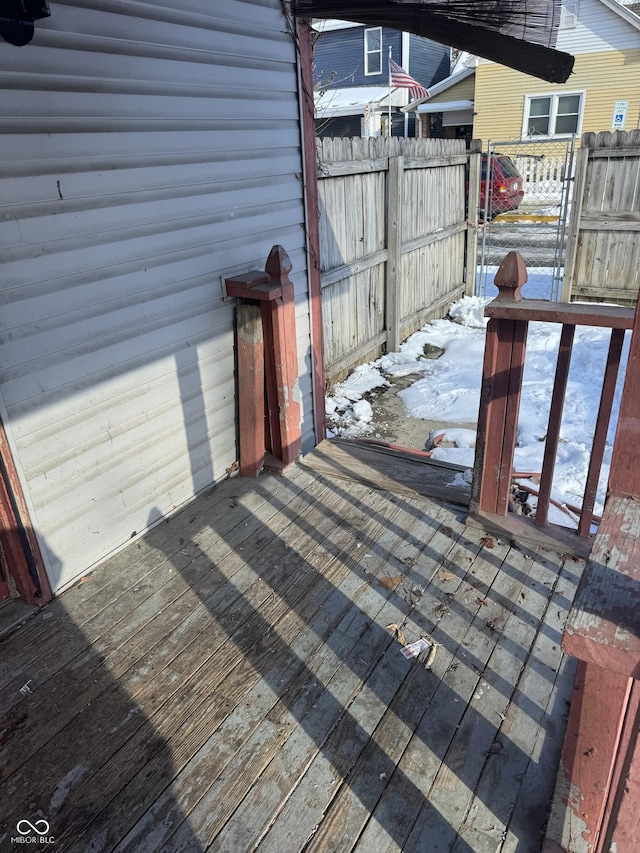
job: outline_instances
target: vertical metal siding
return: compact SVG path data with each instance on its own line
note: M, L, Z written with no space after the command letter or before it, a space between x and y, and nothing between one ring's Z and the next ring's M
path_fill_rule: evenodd
M2 411L55 590L66 585L93 564L225 474L236 458L233 304L222 300L220 274L262 265L273 243L283 243L294 263L305 446L313 442L309 364L309 330L296 56L278 0L172 0L122 3L112 0L55 1L50 19L37 23L35 41L22 49L0 42L0 254L4 266L0 283L0 379Z

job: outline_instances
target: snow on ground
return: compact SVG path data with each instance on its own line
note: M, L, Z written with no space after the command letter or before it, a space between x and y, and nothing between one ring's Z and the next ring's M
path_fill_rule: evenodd
M372 362L368 364L358 366L345 381L334 386L333 395L326 398L326 409L327 419L331 427L328 431L330 435L337 434L345 437L352 438L369 433L369 424L373 416L372 408L369 402L363 399L364 394L376 388L388 386L390 384L377 367L377 362Z
M529 299L535 299L554 300L559 298L553 291L560 288L554 281L554 267L527 267L528 279L524 287L523 295ZM476 292L489 299L494 299L498 294L498 289L493 282L498 269L498 265L487 265L483 272L479 269L476 280ZM561 268L560 275L564 272Z
M374 362L356 369L350 377L334 389L334 395L327 400L327 410L334 418L341 412L343 426L336 431L349 437L365 434L370 430L371 406L357 407L366 391L389 384L384 375L395 376L421 374L419 379L399 394L410 416L439 421L448 437L440 440L441 445L455 443L455 447L435 446L432 457L472 468L474 459L473 441L466 430L447 430L447 424L477 421L485 337L484 306L489 299L463 297L449 312L457 321L438 320L428 324L402 344L399 352L386 355ZM592 327L577 327L562 423L552 497L559 502L581 506L610 335L609 330ZM561 327L555 324L530 323L514 466L515 472L536 473L541 471L550 402ZM627 339L608 438L595 513L600 514L602 510L628 347ZM568 515L552 506L549 517L552 522L573 526ZM439 359L425 357L425 345L434 345L445 350Z

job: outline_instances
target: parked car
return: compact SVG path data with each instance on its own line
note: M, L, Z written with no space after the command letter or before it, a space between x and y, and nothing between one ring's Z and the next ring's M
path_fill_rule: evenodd
M500 154L494 154L491 161L490 189L488 211L488 218L493 219L498 214L517 209L524 197L524 181L515 164L508 156ZM479 206L479 216L484 217L486 197L487 171L487 155L483 153L482 158ZM469 184L469 170L467 165L466 176L466 189L468 198Z
M517 209L524 198L523 179L515 164L507 155L496 154L491 156L490 181L490 187L488 203L488 215L490 219L501 213ZM479 206L481 211L485 211L487 178L487 155L483 155L480 188L480 199Z

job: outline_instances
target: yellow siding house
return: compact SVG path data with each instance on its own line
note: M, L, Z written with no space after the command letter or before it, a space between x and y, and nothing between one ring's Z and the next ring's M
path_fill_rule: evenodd
M568 0L563 6L557 48L575 56L574 71L565 84L549 84L538 79L486 60L478 59L475 77L474 117L473 134L475 138L505 141L538 138L561 139L591 131L616 130L632 130L640 127L640 18L614 0Z

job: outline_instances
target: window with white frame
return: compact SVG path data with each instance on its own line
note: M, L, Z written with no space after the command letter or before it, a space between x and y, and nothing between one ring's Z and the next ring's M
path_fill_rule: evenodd
M531 138L540 136L549 137L567 137L580 132L582 118L584 93L571 93L567 94L534 95L526 97L525 104L522 138Z
M382 27L377 27L364 30L364 45L365 75L378 75L382 73Z

